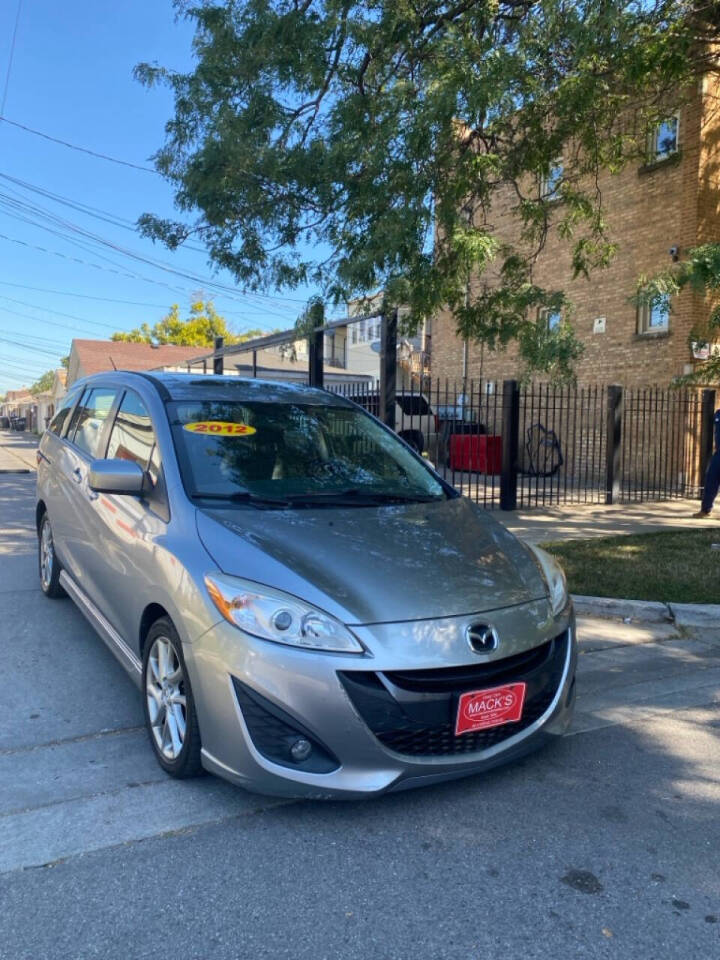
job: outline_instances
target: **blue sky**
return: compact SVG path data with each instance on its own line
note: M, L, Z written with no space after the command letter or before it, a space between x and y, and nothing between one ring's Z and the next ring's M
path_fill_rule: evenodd
M66 226L47 224L47 211L123 247L188 273L234 286L230 274L214 273L203 252L183 251L172 253L117 224L103 221L34 192L17 181L133 223L141 212L173 213L171 187L155 174L101 160L46 140L5 123L0 123L0 393L32 383L44 370L58 366L73 337L105 338L115 331L158 321L175 301L184 309L202 285L81 240L73 244ZM150 166L148 158L163 142L164 123L172 113L171 95L163 89L147 90L132 78L132 69L139 61L154 61L180 70L190 67L192 30L189 23L177 20L170 0L62 0L23 0L4 113L8 119L60 139L143 166ZM215 304L233 329L291 327L310 291L287 291L270 299L237 291L229 295L214 295ZM0 99L4 87L17 8L15 0L0 3ZM27 203L44 209L28 216Z

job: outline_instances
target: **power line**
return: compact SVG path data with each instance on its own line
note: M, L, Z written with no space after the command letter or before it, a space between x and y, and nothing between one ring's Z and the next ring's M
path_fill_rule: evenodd
M114 304L151 308L167 311L169 309L167 301L162 303L138 301L107 297L40 287L3 280L0 280L0 286L4 286L37 292ZM243 316L239 311L228 310L221 306L218 312L232 316ZM27 306L32 306L37 309L48 310L48 308L30 304L17 300L11 302L22 303ZM249 327L251 323L247 322L244 327ZM1 297L6 300L13 300L8 297ZM59 313L59 311L49 310L53 313ZM64 316L70 316L66 314L59 314ZM246 321L248 317L243 317Z
M1 356L0 363L3 367L10 367L20 371L27 376L39 376L38 368L34 371L29 368L29 364L35 364L43 373L47 368L44 361L40 359L36 360L28 361L21 363L16 363Z
M99 321L95 321L69 314L39 305L1 295L0 300L42 311L81 323L104 328L115 330L117 325L106 323ZM42 322L50 322L40 318L33 317L27 314L18 314Z
M3 93L2 102L0 106L0 115L4 114L5 106L9 87L9 83L12 69L17 36L23 0L18 0L15 20L11 43Z
M0 379L7 381L14 381L15 384L19 384L23 386L27 385L29 378L29 376L22 377L14 373L10 373L4 370L0 375Z
M22 196L17 194L33 214L50 217L56 225L60 225L110 246L127 256L139 259L160 269L168 269L195 282L208 283L231 294L274 302L281 306L285 304L306 304L304 299L245 291L239 291L234 287L185 273L164 262L142 257L132 251L119 247L71 222L58 217L47 209L27 202ZM27 191L38 194L46 199L68 206L72 209L136 233L136 228L133 222L108 211L66 197L9 175L0 173L0 178L11 182ZM191 245L183 245L182 249L203 253L207 252L204 248ZM6 200L18 207L18 201L14 201L6 195Z
M0 342L6 343L21 347L27 350L29 350L49 356L56 357L60 351L45 349L27 343L3 337L0 337Z
M50 190L4 173L0 173L0 178L16 185L27 191L32 192L82 213L101 219L125 229L136 230L136 225L134 221L94 206L54 193ZM202 252L202 248L196 248Z
M7 355L0 356L0 364L11 367L15 367L28 374L32 373L31 366L40 367L44 370L46 368L42 359L36 359L32 358L29 360L26 358L19 362L20 358L13 354L10 360Z
M63 296L73 297L117 304L147 307L162 309L167 309L167 303L159 303L143 302L90 295L86 294L40 287L2 280L0 280L0 285Z
M67 341L63 340L55 340L51 338L43 337L26 333L24 330L12 330L4 327L0 327L0 333L15 336L22 336L25 341L33 341L37 345L48 345L55 348L62 349L66 349Z
M142 171L158 175L155 169L121 159L83 147L55 137L29 127L23 124L11 120L3 115L0 115L0 121L52 142L97 158Z
M15 238L0 233L0 239L31 249L34 249L49 255L59 257L65 260L75 262L84 266L88 266L123 277L135 280L140 279L144 281L165 287L176 292L180 292L187 296L187 291L174 288L166 283L98 264L76 257L70 256L61 252L53 250Z
M247 294L227 293L231 288L179 270L134 253L79 228L76 231L91 241L115 250L122 255L192 282L213 293L241 302L240 296L248 296ZM10 242L73 262L134 280L140 280L160 286L185 296L191 295L192 291L137 273L133 273L111 266L105 266L22 240L0 233L0 238ZM96 251L91 251L79 241L41 224L35 224L56 236L78 246L87 252L94 252L100 259L104 259L111 264L115 262L104 257ZM257 304L264 314L288 322L287 315L278 313L263 305Z

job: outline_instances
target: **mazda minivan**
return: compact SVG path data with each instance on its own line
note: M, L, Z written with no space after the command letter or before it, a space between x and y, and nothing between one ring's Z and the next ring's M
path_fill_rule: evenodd
M563 572L547 554L517 541L493 516L451 488L412 448L357 404L322 390L284 383L205 375L115 372L96 375L72 385L39 444L36 512L41 588L48 598L70 597L140 687L151 748L170 775L187 778L205 769L254 791L287 796L358 797L429 784L480 772L514 759L566 732L572 711L576 657L575 622Z

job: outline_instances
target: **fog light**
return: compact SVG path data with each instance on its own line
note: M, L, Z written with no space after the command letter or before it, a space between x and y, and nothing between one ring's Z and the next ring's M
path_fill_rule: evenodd
M312 745L308 739L304 738L300 738L295 740L290 747L290 755L294 762L301 762L307 759L312 751Z

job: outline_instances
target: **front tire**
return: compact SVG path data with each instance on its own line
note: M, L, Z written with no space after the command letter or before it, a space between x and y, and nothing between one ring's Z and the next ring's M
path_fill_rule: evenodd
M182 652L181 641L170 619L164 616L153 624L148 634L144 650L142 676L143 683L145 720L151 744L160 766L173 777L182 779L196 776L202 772L201 759L201 741L192 692Z
M38 532L38 563L41 589L46 596L53 599L67 596L60 583L61 566L55 555L51 524L48 515L44 512Z

